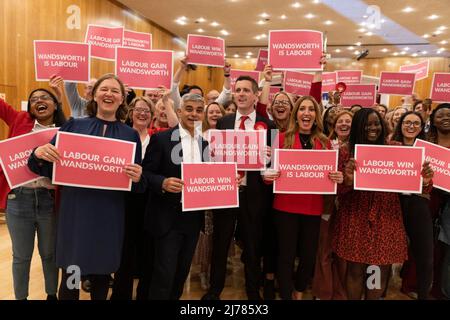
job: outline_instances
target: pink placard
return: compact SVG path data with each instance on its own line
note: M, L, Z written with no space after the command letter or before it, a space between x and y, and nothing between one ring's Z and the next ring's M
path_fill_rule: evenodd
M411 65L406 65L400 66L400 72L415 73L416 73L416 81L424 79L428 77L429 65L429 59L425 61Z
M231 69L230 73L231 87L233 92L234 92L236 80L241 76L248 76L252 78L258 83L259 83L260 72L259 71L243 70Z
M266 130L208 130L208 138L212 162L236 162L238 170L247 171L258 171L265 168L267 161L265 156L266 144ZM257 127L258 123L254 125Z
M431 89L430 97L433 101L434 102L450 102L450 73L434 73L433 75L433 79Z
M225 63L225 40L217 37L211 37L207 36L197 35L188 34L187 41L186 52L187 62L190 64L210 66L217 67L223 67Z
M123 47L138 48L138 49L151 50L152 48L152 36L150 33L146 33L127 30L124 30L123 41Z
M61 159L53 165L53 184L90 188L112 190L120 190L127 191L131 190L131 180L124 172L123 167L128 164L134 163L136 143L132 142L108 138L64 132L59 131L57 135L56 146L60 153Z
M74 82L88 82L90 79L90 48L88 44L62 41L56 41L34 40L34 53L35 73L36 81L48 81L52 75L57 75L62 77L65 81Z
M424 148L393 146L365 145L355 145L355 151L356 169L354 175L354 190L361 190L395 192L422 193L422 178L421 173L424 156Z
M360 84L361 82L363 71L361 70L338 70L337 73L337 82L344 82L346 85L351 84Z
M412 95L414 91L416 73L392 72L386 72L382 71L380 77L380 83L378 93L383 94L395 95L406 96Z
M423 147L425 150L425 161L428 161L434 172L433 181L433 187L443 190L450 193L450 150L447 148L419 139L416 139L414 147Z
M123 41L124 27L111 27L89 24L87 30L84 42L91 45L91 56L95 58L106 60L115 60L115 48L122 45Z
M337 78L337 73L335 72L328 72L322 74L322 93L327 92L334 91L336 90Z
M336 194L337 188L337 184L331 181L328 177L328 172L337 171L338 161L338 154L337 150L295 150L275 149L274 168L280 171L280 177L274 181L273 193L306 194Z
M57 132L59 128L52 128L30 133L0 141L0 163L9 186L12 189L39 179L43 178L29 170L27 164L29 158L35 148L50 142Z
M263 71L266 64L267 64L268 58L268 50L266 49L259 49L258 57L257 58L257 62L256 66L255 71Z
M314 75L306 73L290 71L286 71L284 77L284 84L283 86L285 91L289 93L298 95L302 96L310 94L311 85L314 77Z
M269 105L271 105L275 95L279 92L280 92L282 88L280 87L275 86L271 86L270 88L269 95L269 99L268 97L269 103Z
M170 89L172 85L173 63L173 51L157 50L146 50L130 48L117 47L116 61L115 68L117 76L126 84L131 88L140 89L155 89L159 86L163 86Z
M269 52L268 61L272 66L274 70L292 70L315 71L323 70L320 62L323 50L323 36L322 32L310 30L271 30L269 33Z
M341 98L341 104L345 107L350 107L355 104L358 104L364 107L372 107L376 100L376 84L354 84L352 85L347 85L345 92L342 93Z
M236 182L237 170L236 163L181 163L181 169L182 179L184 183L182 195L182 211L186 211L218 209L239 207L238 187Z

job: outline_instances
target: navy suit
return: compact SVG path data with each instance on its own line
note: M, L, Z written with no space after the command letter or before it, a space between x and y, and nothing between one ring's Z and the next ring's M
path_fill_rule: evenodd
M181 193L164 192L162 186L164 179L172 177L181 178L181 162L183 158L182 154L181 141L178 126L174 128L152 136L143 162L143 174L149 187L149 199L146 210L146 226L154 240L154 257L153 270L149 298L158 300L167 299L179 299L183 292L184 283L188 275L200 232L204 221L204 212L182 212L181 201ZM202 161L209 160L203 158L208 143L199 137L199 149L202 153Z

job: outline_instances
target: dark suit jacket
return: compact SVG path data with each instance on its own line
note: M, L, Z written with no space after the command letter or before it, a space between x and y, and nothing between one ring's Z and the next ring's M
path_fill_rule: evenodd
M248 212L255 218L265 214L266 214L268 206L271 207L272 203L271 202L272 197L271 194L271 186L269 186L263 182L261 175L259 171L246 171L247 183L247 192L249 201ZM230 114L218 120L216 128L221 130L228 129L235 129L236 114ZM270 147L271 144L271 130L277 128L272 121L266 118L262 117L257 113L255 123L264 122L267 126L267 142Z
M165 234L172 229L176 220L178 215L189 215L192 219L193 224L202 223L204 212L189 212L183 213L181 210L181 193L172 193L163 191L162 186L164 179L172 177L181 178L181 163L183 158L180 134L177 126L169 130L152 135L143 162L143 175L148 186L149 198L146 209L146 228L150 231L152 235L157 237ZM208 161L207 151L208 143L200 137L199 142L199 148L202 152L202 162Z

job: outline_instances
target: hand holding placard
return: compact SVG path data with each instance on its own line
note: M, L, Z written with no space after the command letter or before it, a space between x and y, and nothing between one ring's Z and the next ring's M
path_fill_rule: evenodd
M434 172L431 166L429 161L425 161L423 164L421 174L423 178L423 184L424 186L428 186L430 182L434 175Z
M162 186L162 189L167 192L176 193L180 193L183 189L183 184L184 184L182 180L178 178L172 177L164 179Z
M128 177L129 178L134 182L137 183L140 181L142 173L142 168L140 165L136 164L129 164L124 166L124 171Z
M34 156L35 154L36 158L44 160L50 162L55 162L60 160L60 154L57 148L53 145L49 143L39 147L34 151Z
M341 184L343 181L344 180L343 173L339 171L331 171L333 172L329 172L328 176L330 180L334 182L334 183Z

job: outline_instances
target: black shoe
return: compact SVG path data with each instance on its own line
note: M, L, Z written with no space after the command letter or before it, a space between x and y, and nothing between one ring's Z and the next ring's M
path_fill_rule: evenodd
M45 300L58 300L56 295L47 295L47 299Z
M215 300L220 300L220 297L217 295L213 293L206 293L201 299L201 300L205 301L212 300L210 301Z
M273 280L265 279L264 284L263 294L264 300L275 300L275 281Z

